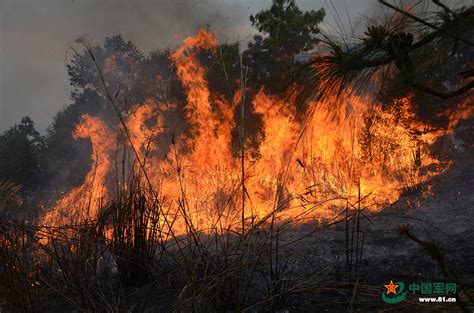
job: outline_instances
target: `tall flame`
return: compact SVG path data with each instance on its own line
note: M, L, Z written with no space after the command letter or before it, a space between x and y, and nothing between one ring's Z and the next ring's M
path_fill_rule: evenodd
M412 106L412 95L393 100L389 109L378 103L371 103L357 96L351 96L342 105L333 106L330 98L311 105L319 108L304 121L298 119L291 99L266 94L262 87L253 98L252 105L256 113L262 116L262 136L258 140L258 147L246 147L244 168L247 203L246 218L259 219L277 209L286 218L294 221L330 218L347 204L353 204L360 198L364 199L364 207L376 211L397 200L404 190L416 187L444 169L440 162L430 154L429 147L441 134L417 119ZM201 29L195 37L187 37L171 57L187 95L185 106L185 118L190 127L189 135L179 135L167 149L157 144L157 136L170 131L162 115L163 111L174 107L149 100L132 108L126 119L126 125L129 138L128 146L132 145L140 162L134 164L137 170L146 170L154 193L160 193L170 209L169 214L185 214L197 229L210 228L218 221L234 228L240 215L242 188L241 165L232 149L232 132L238 124L234 119L234 110L242 91L237 91L231 104L223 96L212 94L206 76L206 68L198 61L198 50L214 50L218 40L210 33ZM75 131L74 138L91 138L93 167L87 175L83 185L72 190L58 202L54 210L44 216L48 223L58 223L62 214L77 218L93 217L104 202L113 200L106 179L112 170L112 158L115 147L116 132L123 131L119 126L114 133L99 118L85 115ZM472 107L462 106L453 115L447 131L452 131L460 117L472 116ZM173 227L177 233L186 231L187 224L178 218ZM88 206L77 206L88 198ZM167 150L167 157L159 157Z
M75 140L89 138L92 144L92 167L86 175L82 185L73 189L63 197L57 201L55 208L47 213L44 218L44 223L57 225L65 222L63 221L74 222L86 219L95 218L99 209L105 202L110 200L106 182L107 177L112 169L112 151L116 148L115 139L116 135L101 119L86 114L82 116L81 122L76 127L73 137Z

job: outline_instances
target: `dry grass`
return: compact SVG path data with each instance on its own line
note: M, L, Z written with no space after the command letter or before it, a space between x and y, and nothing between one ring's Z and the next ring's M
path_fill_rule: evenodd
M117 188L115 200L103 206L95 219L81 221L61 227L34 226L0 215L0 310L11 312L266 312L313 311L352 311L359 306L365 308L379 301L380 289L364 281L360 272L364 249L364 228L368 220L363 211L363 198L360 194L357 203L349 203L337 219L319 227L343 226L345 238L345 261L339 273L329 273L323 268L311 268L312 264L305 264L302 257L290 254L288 248L306 236L317 236L314 230L296 238L291 233L291 225L280 221L281 207L275 203L274 209L257 223L245 219L245 172L242 170L242 216L240 232L217 224L204 232L194 227L194 222L187 213L185 191L179 203L179 209L173 218L153 189L142 162L127 133L127 128L97 65L104 88L104 93L114 107L139 164L128 176L127 189ZM188 229L185 235L178 235L173 232L173 225L177 219L183 220ZM276 200L285 199L284 188L277 188ZM244 124L240 130L243 155ZM245 74L242 70L242 90L245 90ZM416 303L408 301L405 305L416 309ZM244 100L241 101L241 115L245 113ZM94 61L92 50L85 45ZM246 166L242 156L242 169Z

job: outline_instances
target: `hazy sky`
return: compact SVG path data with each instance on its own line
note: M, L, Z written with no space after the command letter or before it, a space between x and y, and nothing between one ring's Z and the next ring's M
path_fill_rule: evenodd
M44 131L51 122L55 113L69 103L70 88L66 71L67 51L70 46L75 47L74 40L84 35L94 44L100 45L105 37L121 33L125 39L132 41L145 53L157 48L174 47L180 42L176 34L192 35L201 25L210 24L213 31L223 40L247 39L254 32L248 19L249 15L271 5L272 0L77 0L0 0L0 130L4 130L20 120L21 116L28 115L37 123L38 130ZM345 27L349 27L349 18L354 25L364 15L372 15L378 8L377 0L297 0L298 5L304 10L326 8L327 15L325 29L329 29L336 24L333 16L335 8L344 21ZM456 2L472 3L473 0Z

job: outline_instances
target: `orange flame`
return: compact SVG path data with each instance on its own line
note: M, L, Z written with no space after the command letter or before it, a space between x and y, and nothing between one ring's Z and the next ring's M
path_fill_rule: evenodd
M73 137L75 140L87 138L90 138L92 145L92 167L85 177L84 183L80 186L71 190L68 194L58 200L53 210L49 211L44 217L43 222L47 224L60 225L67 221L71 221L75 222L87 219L95 218L101 205L105 202L109 200L109 193L106 187L106 181L107 175L112 171L111 154L115 147L115 135L101 119L86 114L82 116L82 120L76 127Z
M365 208L376 211L397 200L404 190L416 187L444 170L439 161L430 155L429 146L442 134L417 119L412 106L412 95L393 100L390 110L377 103L372 103L352 95L340 106L331 106L331 99L311 104L318 108L305 122L297 119L292 100L266 95L263 88L254 97L252 103L255 111L262 116L262 136L258 141L258 147L246 147L245 159L246 210L245 217L257 220L276 210L285 218L298 222L331 217L349 203L354 204L362 196ZM166 198L170 216L184 214L190 220L186 223L179 217L173 227L176 233L185 232L191 220L194 228L207 229L218 223L226 223L226 227L235 227L240 216L242 191L240 162L232 151L232 132L237 123L234 119L234 106L221 95L213 95L206 78L206 69L197 59L198 50L213 50L218 40L209 32L201 29L195 37L187 37L171 57L177 68L177 73L187 93L185 120L191 127L189 135L176 138L166 158L159 158L160 148L156 140L157 135L166 132L162 115L166 105L149 100L133 108L126 121L127 130L132 144L151 181L152 187ZM93 146L93 167L86 177L83 185L72 190L58 202L54 210L45 216L45 222L58 223L60 213L76 218L89 218L97 214L100 204L111 199L105 179L112 170L111 159L115 146L115 134L98 118L85 115L75 131L75 138L90 138ZM461 107L460 113L454 114L448 129L452 129L460 118L473 115L472 107ZM80 211L84 206L79 204L87 195L89 199L89 212ZM234 95L234 104L240 97L240 91Z

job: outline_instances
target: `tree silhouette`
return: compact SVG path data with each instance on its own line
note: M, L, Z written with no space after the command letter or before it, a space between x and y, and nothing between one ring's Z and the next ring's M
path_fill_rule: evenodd
M325 15L324 8L317 11L313 10L306 12L301 11L294 0L275 0L270 8L250 16L250 20L253 26L265 36L259 35L254 36L253 41L249 43L248 49L245 53L246 59L252 71L253 79L259 82L282 89L284 84L280 83L287 80L295 69L295 56L302 52L311 50L319 41L316 35L320 32L318 26L322 21Z
M310 62L300 74L297 79L304 87L301 94L304 99L315 94L319 97L326 97L332 95L339 95L348 92L362 92L371 85L367 82L376 80L381 81L393 80L393 68L397 70L406 85L418 91L444 99L452 98L463 94L474 88L474 69L467 62L447 69L461 54L466 58L472 57L472 49L474 45L472 41L472 31L474 23L474 7L465 7L455 10L442 5L442 11L437 14L430 14L423 12L416 15L382 0L378 1L394 10L395 14L384 21L374 22L368 26L363 38L351 43L335 41L327 37L323 40L329 50L327 54L316 57ZM442 81L433 80L433 77L444 77L454 70L458 71L452 81L455 88L445 88ZM439 6L440 2L435 1Z
M39 169L39 148L42 139L34 127L34 123L30 117L26 116L22 118L20 123L15 125L0 135L0 181L9 181L23 186L25 190L30 190L35 188L38 182Z

